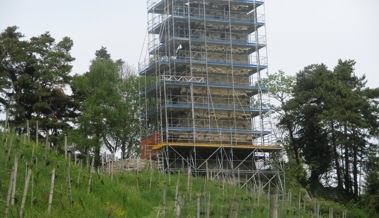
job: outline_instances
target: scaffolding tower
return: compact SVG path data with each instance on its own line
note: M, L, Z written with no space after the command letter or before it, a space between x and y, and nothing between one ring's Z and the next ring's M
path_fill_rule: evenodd
M139 75L144 78L144 84L141 90L142 121L141 130L142 135L140 151L143 159L153 158L158 161L160 169L166 172L175 172L185 169L196 175L204 175L214 178L226 178L246 184L261 185L269 184L281 186L280 175L281 167L275 164L273 156L276 151L282 150L282 146L277 146L271 130L270 111L265 93L268 89L260 84L261 75L267 71L267 57L263 0L148 0L148 56L139 66Z

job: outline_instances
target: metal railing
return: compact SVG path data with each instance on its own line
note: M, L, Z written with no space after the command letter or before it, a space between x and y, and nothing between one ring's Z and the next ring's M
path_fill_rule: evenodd
M147 0L147 9L149 10L157 5L158 3L164 1L162 0Z
M247 108L245 109L253 108L253 106L249 97L243 97L245 98L239 97L240 98L222 97L212 97L211 99L206 96L194 96L194 97L193 101L194 105L207 105L211 108L215 106L233 107L240 108ZM182 104L184 105L191 104L191 97L188 95L174 95L170 96L170 94L168 94L166 104ZM257 107L256 105L254 108Z
M204 52L192 51L192 52L185 50L178 50L177 52L176 59L192 59L192 61L204 61L211 62L228 63L239 64L266 65L267 63L267 59L268 58L259 56L257 60L257 56L253 54L254 55L240 55L228 53L208 52Z
M193 29L190 31L188 31L188 28L182 28L176 27L174 30L170 39L176 39L181 38L190 39L194 41L198 41L205 42L205 39L209 43L215 43L232 44L236 45L240 44L244 46L256 46L260 47L266 45L266 37L261 35L257 38L252 34L231 33L231 34L227 31L209 31ZM163 44L161 43L161 39L158 35L152 34L151 38L148 43L148 47L149 51L153 51Z
M175 6L171 9L173 10L172 14L175 15L195 17L203 18L208 19L215 19L226 20L239 21L259 23L264 23L265 21L265 16L262 14L255 15L254 13L250 13L234 11L229 11L228 7L226 6L225 5L223 9L212 9L206 8L204 11L204 8L199 8L184 6Z
M147 23L148 27L148 31L150 32L155 29L162 23L170 17L171 17L171 15L161 14L157 14L153 16L152 17Z
M251 119L247 118L244 121L240 120L235 123L233 119L231 120L226 120L204 119L195 119L195 127L211 128L232 129L244 130L248 130L252 129L252 125L250 120ZM169 120L168 126L171 127L192 127L193 123L191 118L178 118L176 119L169 119L168 122Z
M182 60L180 61L206 62L216 64L234 64L251 65L251 67L260 66L267 66L267 57L258 56L258 59L255 54L247 55L240 55L228 53L204 52L192 51L192 52L185 50L178 50L176 55L174 56L171 54L162 52L158 55L153 55L149 58L144 60L143 62L139 63L139 71L144 70L154 64L163 62L170 63L171 61L175 61Z
M161 80L165 81L169 81L186 82L193 82L204 83L205 80L204 77L200 77L184 76L180 76L166 75L162 75L161 78Z
M265 45L266 43L266 38L264 35L260 35L256 38L255 39L255 35L249 34L236 33L232 32L230 35L230 32L226 30L221 30L217 31L211 30L207 30L191 29L191 31L190 31L186 28L176 27L178 28L174 28L173 35L173 37L190 38L195 38L211 40L222 40L235 42L248 43L253 43L261 45Z
M157 5L158 3L164 1L162 0L147 0L147 9L149 10ZM264 0L230 0L228 1L232 2L249 3L264 3ZM226 2L229 0L223 0Z
M196 8L187 10L189 9L180 6L176 6L173 10L172 14L154 14L148 22L148 30L149 32L155 29L160 25L167 19L173 16L183 16L199 20L218 21L227 22L227 21L247 23L252 24L265 23L265 16L262 14L255 15L253 14L249 14L241 12L233 12L229 13L221 10L217 10L207 9L205 13L203 9Z

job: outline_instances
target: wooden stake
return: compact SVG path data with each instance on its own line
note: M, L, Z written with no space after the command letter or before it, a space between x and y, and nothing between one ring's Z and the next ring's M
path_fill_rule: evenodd
M184 176L185 172L184 159L185 158L181 158L181 162L182 166L181 164L181 170Z
M180 218L181 210L181 196L178 196L178 203L176 205L175 212L175 216L176 218Z
M26 125L27 123L27 137L29 143L30 141L30 130L29 121L28 119Z
M333 218L333 211L334 213L333 209L334 208L329 208L329 218Z
M209 180L209 176L208 167L208 161L207 159L205 163L206 167L206 179Z
M23 216L23 212L25 207L26 198L28 190L31 174L31 169L29 169L27 175L25 183L23 195L21 205L20 214L20 218L24 217Z
M298 216L298 218L300 218L301 204L301 193L299 192L298 206L297 210Z
M204 180L202 188L202 195L201 195L203 198L204 205L203 209L205 212L206 214L207 207L207 203L206 205L207 200L206 196L207 198L206 183L207 181L205 177Z
M151 172L153 169L153 165L151 156L151 152L149 155L149 168Z
M71 153L69 153L68 156L67 173L67 182L69 194L69 197L70 205L74 204L73 203L72 191L71 178Z
M238 214L238 209L239 199L236 197L234 197L230 208L229 217L232 218L237 218Z
M7 143L7 138L8 126L7 122L8 124L8 109L6 109L5 116L6 116L4 124L4 133L2 137L2 141L4 142L5 140L5 146Z
M28 164L29 163L25 162L25 173L24 178L28 177L27 176L28 169L29 167L28 168Z
M255 199L256 194L255 190L256 188L255 183L254 185L250 190L250 196L252 205L251 206L251 217L255 217L253 215L254 211ZM255 195L252 193L255 192Z
M277 188L273 187L275 188L272 188L271 192L270 201L270 213L269 217L272 218L279 218L278 209L279 205L278 204L278 197Z
M39 141L39 137L38 130L39 132L38 119L36 122L36 145L38 145Z
M91 192L91 188L92 176L94 164L94 158L92 158L92 160L90 170L89 176L88 185L87 193L90 193Z
M54 191L55 174L55 168L53 168L51 176L51 184L49 197L48 206L48 212L50 215L51 211L52 203Z
M257 190L258 188L257 192L258 196L257 194L257 206L261 205L260 204L261 191L262 189L261 181L262 180L258 179L258 185Z
M225 197L225 178L223 178L222 183L222 189L223 197Z
M34 175L32 175L31 182L31 195L30 206L33 207L34 199Z
M150 172L150 176L149 187L149 191L151 191L152 182L153 176L154 171L152 169Z
M113 177L114 167L114 161L112 161L110 162L111 166L111 173L110 171L111 175L111 181L113 181Z
M201 205L201 201L200 194L197 198L197 218L200 218Z
M13 165L10 178L9 182L10 181L8 188L7 199L5 211L5 217L7 218L8 216L10 205L12 192L14 179L13 180L14 174L14 167Z
M81 158L80 163L80 167L78 175L78 178L76 183L76 187L79 187L80 183L81 173L82 175L83 162Z
M86 158L86 164L87 172L91 171L90 170L90 160L89 151L87 151Z
M12 206L15 205L16 188L17 179L18 163L18 157L16 153L14 163L14 172L12 186L13 184L12 191L11 200L11 204Z
M248 181L247 175L245 175L244 185L245 187L245 194L247 198L249 196L248 185L247 183Z
M9 127L8 123L9 119L9 108L7 108L5 112L5 117L4 128L4 132L7 132L7 130Z
M105 168L105 166L104 168L105 164L105 158L103 154L101 157L101 170L104 174Z
M170 173L166 174L168 175L168 185L171 186L171 174Z
M107 168L106 173L109 177L110 175L110 162L107 162L106 160L106 165L107 163L106 168Z
M269 206L268 208L269 212L270 215L271 213L271 207L272 201L271 203L272 198L271 197L272 193L270 193L275 191L276 190L272 190L271 187L271 183L269 180L268 187L267 198Z
M175 198L174 209L177 208L178 201L179 191L179 179L180 173L179 171L178 176L175 189Z
M162 200L162 218L165 218L166 212L166 196L167 186L165 181L164 186Z
M10 135L10 139L9 143L7 147L7 164L9 160L10 160L11 152L13 144L13 134L11 130Z
M65 135L64 142L64 147L65 157L66 161L68 156L67 155L68 151L67 144L67 135Z
M211 204L211 196L212 195L208 194L208 201L206 215L207 218L210 218Z
M191 180L190 182L191 178L191 170L190 166L188 166L188 170L187 185L187 189L190 194L191 191Z

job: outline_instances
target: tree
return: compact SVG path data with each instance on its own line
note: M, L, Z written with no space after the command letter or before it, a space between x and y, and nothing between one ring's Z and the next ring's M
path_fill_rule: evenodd
M6 107L10 109L11 120L11 124L17 128L20 134L23 130L26 120L31 120L32 127L36 120L40 121L39 125L45 136L50 134L55 136L60 132L69 127L69 121L75 114L75 106L71 97L65 94L65 89L69 88L71 81L71 77L69 74L72 68L71 63L74 59L70 54L73 43L71 39L67 37L56 43L54 38L47 32L29 40L22 40L23 36L18 30L16 26L6 28L0 35L0 72L1 70L0 79L0 100ZM50 138L56 145L56 138L52 137Z
M295 96L287 102L283 107L286 112L286 114L280 122L280 123L284 128L288 128L288 122L297 127L291 143L294 147L296 149L297 155L302 155L311 172L310 181L312 183L318 183L320 175L329 170L330 166L330 153L326 138L326 133L323 128L319 115L323 109L323 106L325 102L324 95L324 90L321 85L327 80L330 74L325 65L312 65L305 68L296 75L296 83L293 90Z
M370 153L367 160L365 164L365 170L367 174L366 179L363 200L364 206L369 209L368 213L372 215L376 215L379 214L379 158L377 155L378 151L374 153Z
M272 74L268 74L267 77L261 80L261 85L267 87L268 87L268 93L270 98L275 100L269 107L273 110L274 114L274 119L278 121L282 119L282 128L279 128L278 131L282 131L280 139L285 146L287 154L292 162L293 158L297 164L300 164L299 147L297 143L295 143L294 134L297 126L292 124L292 119L288 119L289 115L283 106L293 97L293 88L295 85L295 77L293 76L286 75L284 71L280 70Z
M300 155L300 150L301 146L296 139L294 134L299 126L291 122L295 119L291 113L290 115L284 106L293 96L293 90L296 81L294 76L286 75L284 71L280 70L277 72L269 74L261 80L261 85L268 88L268 94L271 100L271 104L269 106L272 110L274 112L273 117L274 121L277 122L281 120L281 125L278 125L279 128L275 129L275 134L279 142L284 146L285 150L285 154L288 159L288 161L285 166L286 166L286 174L293 178L296 183L299 182L302 184L306 184L306 173L303 166L304 163Z
M362 161L371 149L373 145L368 141L378 132L378 122L377 108L371 104L372 98L377 98L374 93L374 89L365 88L366 80L365 76L357 77L354 72L355 61L349 60L345 61L339 60L337 65L334 69L333 74L334 82L332 90L334 94L330 101L330 106L323 118L330 122L331 129L334 133L334 137L337 145L333 145L334 149L335 160L337 175L341 175L338 179L338 187L342 189L342 173L344 176L344 188L347 195L357 197L359 193L359 186L358 176L360 172L358 167L362 165ZM341 156L341 160L338 161L338 156ZM343 168L343 172L337 172L342 170L338 168ZM337 152L337 150L343 150L343 152ZM341 162L343 167L339 166Z
M101 49L97 50L95 53L96 59L109 60L111 60L111 55L108 53L107 48L102 46Z
M121 80L119 85L119 89L121 96L119 103L117 106L115 116L113 116L112 122L109 126L109 130L107 136L113 140L106 140L106 146L109 148L118 146L121 150L121 158L127 158L137 155L137 151L139 140L139 110L138 106L139 96L138 83L140 78L135 75L135 69L119 60L117 60L116 63L119 67L119 69ZM113 141L113 146L112 144L111 141Z
M378 131L378 111L373 99L378 98L377 89L370 89L365 87L365 76L357 77L354 73L355 62L350 60L346 61L340 60L332 72L324 65L311 65L305 68L296 75L296 83L293 89L293 97L282 106L283 115L280 120L279 126L288 131L290 144L296 157L302 158L309 167L310 173L309 183L315 184L321 181L322 176L331 171L337 172L337 185L340 190L344 189L347 196L358 196L359 192L358 182L359 167L372 146L369 141Z
M103 60L100 59L92 61L89 72L76 79L76 90L85 93L85 98L81 104L81 110L82 114L79 118L79 127L85 137L93 142L93 146L95 155L96 163L100 164L100 151L102 140L106 130L107 123L112 114L113 111L119 97L115 85L119 80L117 72L117 68L111 60Z
M123 158L131 154L136 140L138 136L138 119L137 115L138 111L138 92L136 86L137 77L133 75L125 76L124 65L123 60L113 61L107 51L103 46L100 50L96 51L96 58L92 61L89 72L82 75L76 75L74 85L74 91L75 95L81 98L81 115L78 120L79 130L81 135L91 141L94 151L97 165L100 163L100 150L103 145L112 153L116 152L121 148Z

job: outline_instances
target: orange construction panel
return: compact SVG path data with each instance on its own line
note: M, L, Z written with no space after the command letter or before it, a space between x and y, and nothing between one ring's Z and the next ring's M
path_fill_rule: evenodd
M161 135L160 133L155 133L141 140L140 147L140 155L141 159L149 159L151 155L152 157L155 156L156 152L153 148L155 146L159 143Z

